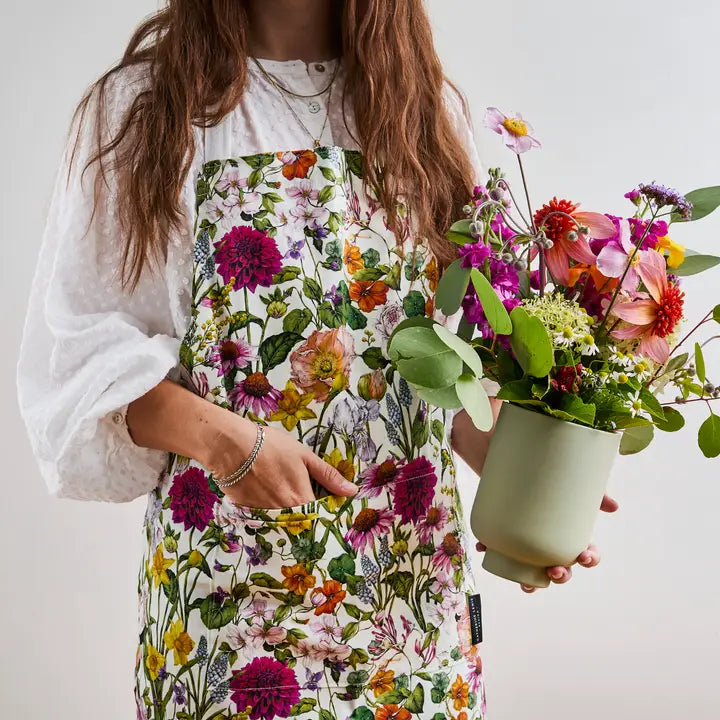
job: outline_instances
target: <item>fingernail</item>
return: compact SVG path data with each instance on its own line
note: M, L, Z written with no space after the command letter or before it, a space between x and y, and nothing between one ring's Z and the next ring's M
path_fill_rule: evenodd
M550 572L552 578L557 580L558 579L562 578L564 575L564 570L560 569L556 569Z
M354 494L357 492L358 488L359 487L355 484L347 481L343 483L343 489L348 492Z

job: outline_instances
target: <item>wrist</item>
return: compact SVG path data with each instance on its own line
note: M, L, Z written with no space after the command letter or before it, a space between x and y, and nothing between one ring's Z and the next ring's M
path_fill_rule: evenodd
M223 477L233 472L249 455L256 441L257 431L255 423L234 413L220 406L208 403L211 406L200 420L200 448L197 460L215 476Z

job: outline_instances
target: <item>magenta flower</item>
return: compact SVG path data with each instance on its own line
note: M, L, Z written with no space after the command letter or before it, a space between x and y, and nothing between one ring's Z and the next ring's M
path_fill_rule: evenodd
M463 548L455 534L451 533L447 533L444 537L441 543L437 548L432 559L434 565L447 572L452 573L461 566L464 554Z
M234 388L228 393L228 399L232 404L234 410L249 410L259 417L262 413L269 414L278 409L278 402L282 397L282 392L273 387L266 376L260 372L255 372L236 384Z
M386 488L391 487L399 475L400 470L393 458L389 458L382 463L369 466L361 473L360 478L358 494L359 497L377 497Z
M373 546L375 538L388 533L392 527L394 516L392 511L388 508L377 509L369 507L359 511L355 517L351 527L345 535L345 540L350 543L357 552Z
M210 489L207 475L200 468L192 467L174 478L168 493L171 499L170 506L173 522L178 523L184 523L184 530L192 528L202 531L207 527L214 515L214 506L218 498Z
M392 491L395 514L401 518L403 523L417 523L426 513L431 506L434 496L434 489L437 482L437 477L432 463L426 458L421 456L413 460L402 468L402 475L393 486Z
M633 258L632 263L628 269L622 284L623 289L632 293L636 291L640 282L640 276L637 271L639 264L643 262L643 253L635 251L635 246L631 238L632 231L629 222L622 219L619 224L619 240L611 242L601 249L597 257L596 264L602 274L610 278L620 278L628 266L631 257Z
M225 283L230 282L230 277L236 277L235 289L246 288L254 293L258 285L269 287L272 283L272 277L282 269L282 256L274 239L265 233L246 226L235 226L224 237L214 243L216 249L215 258L219 272Z
M496 108L490 106L486 112L484 123L488 128L501 135L506 146L518 154L524 153L535 147L541 148L540 142L532 136L533 130L532 126L524 120L520 114L508 116Z
M213 345L208 359L217 369L219 377L227 375L235 369L242 369L246 367L253 361L257 360L257 351L243 339L234 340L230 338L226 338L217 344Z
M422 543L429 543L432 539L434 533L442 530L447 523L449 515L448 510L444 504L438 504L430 507L425 514L419 521L416 526L418 535Z
M294 670L271 657L255 657L255 658L241 669L233 672L229 685L232 692L231 699L237 706L238 712L244 712L247 707L251 707L249 715L250 720L271 720L276 717L289 717L292 706L300 700L300 687Z

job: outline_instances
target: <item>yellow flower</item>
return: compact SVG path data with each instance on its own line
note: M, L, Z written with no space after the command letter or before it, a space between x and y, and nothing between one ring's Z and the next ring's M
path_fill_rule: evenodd
M311 419L317 417L315 412L307 408L308 404L312 401L314 397L313 393L305 393L301 395L292 381L289 380L286 384L285 388L282 394L282 399L277 402L278 409L271 414L268 419L271 421L280 421L287 431L291 431L296 427L299 421L306 419Z
M166 646L174 651L174 660L176 665L180 666L188 663L188 654L193 648L195 643L184 629L184 627L182 619L178 619L163 636Z
M655 250L663 254L664 249L668 251L668 264L670 268L676 268L680 266L684 260L685 256L685 246L682 245L673 240L669 236L659 237Z
M331 453L324 456L324 460L329 464L338 470L343 477L349 481L353 480L355 473L355 468L353 463L349 460L344 458L340 450L336 446Z
M388 670L384 671L382 670L376 673L371 679L369 683L370 689L371 687L376 698L386 692L392 691L395 687L394 676L394 670Z
M455 710L459 711L468 705L469 683L464 682L460 674L458 674L455 681L451 687L450 692L451 696L453 699L453 706Z
M147 655L145 663L148 669L151 680L157 680L160 669L165 665L165 657L154 646L150 645L148 647Z
M304 595L307 590L316 585L316 576L308 574L304 566L298 563L292 566L281 566L281 571L285 578L282 584L291 591L299 595Z
M305 530L311 529L312 525L312 519L317 517L317 513L280 513L276 521L289 532L294 535L298 535Z
M188 562L191 566L195 567L199 567L203 562L203 555L196 549L189 554L188 558Z
M175 562L171 559L165 559L162 550L162 545L159 544L153 556L152 563L148 563L148 569L153 580L155 588L159 586L161 582L164 584L169 584L170 580L166 570Z

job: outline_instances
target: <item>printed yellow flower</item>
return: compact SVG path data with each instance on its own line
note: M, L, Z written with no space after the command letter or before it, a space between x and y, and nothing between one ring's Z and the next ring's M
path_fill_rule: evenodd
M353 480L355 473L355 468L353 463L344 457L341 451L336 447L329 455L325 453L324 460L339 471L343 477L349 481Z
M435 257L432 255L430 262L426 265L425 272L430 291L434 293L437 289L439 278L439 271Z
M316 413L307 407L314 397L312 392L300 394L293 382L290 379L286 384L285 388L282 393L282 398L277 402L278 408L267 418L271 421L277 421L281 422L284 428L289 431L293 430L301 420L316 418Z
M153 646L149 644L145 663L152 680L157 680L160 669L165 665L165 657Z
M190 554L188 557L188 563L194 567L198 567L202 565L204 559L202 553L195 549Z
M167 648L174 650L174 661L176 665L181 666L188 662L188 654L193 648L195 643L184 629L183 619L178 619L163 636Z
M280 513L276 521L285 529L293 535L298 535L305 530L311 529L312 525L312 520L318 515L315 513Z
M307 590L316 584L316 576L308 574L303 564L298 563L292 566L282 566L281 571L285 578L282 583L286 588L299 595L304 595Z
M384 693L393 690L395 686L393 669L386 671L378 671L370 680L369 685L376 697L378 697Z
M468 705L469 684L463 680L460 674L458 674L455 681L450 689L450 694L453 699L453 706L455 710L459 711Z
M346 264L349 274L352 275L365 267L361 252L359 247L355 245L351 245L346 239L345 241L343 256L344 263Z
M671 268L676 268L680 266L684 260L685 256L685 246L673 240L668 236L659 237L655 250L663 254L666 249L668 252L668 266Z
M163 554L162 549L162 545L159 544L153 556L151 563L148 563L148 569L153 580L154 586L158 587L162 581L163 584L169 584L170 580L166 570L171 567L174 561L171 559L166 559Z

